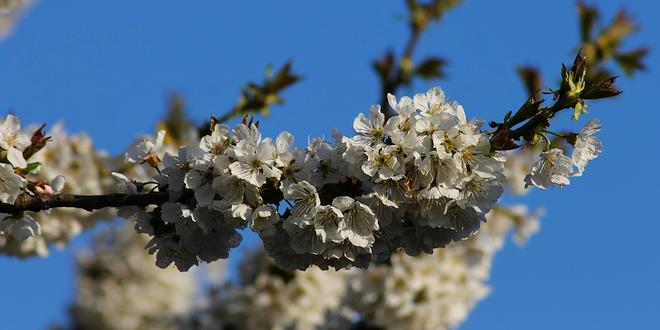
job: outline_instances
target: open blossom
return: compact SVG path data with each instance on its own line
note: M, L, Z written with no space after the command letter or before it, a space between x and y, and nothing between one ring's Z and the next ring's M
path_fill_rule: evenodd
M302 182L290 185L284 191L284 197L289 200L293 200L295 203L292 208L291 211L292 216L303 220L307 220L311 219L315 216L317 209L320 205L320 199L315 187L303 180Z
M334 198L332 205L341 211L344 216L344 227L341 231L342 235L346 237L352 244L358 247L368 247L374 240L373 232L379 229L378 221L374 213L368 206L349 197L345 196Z
M4 203L14 203L19 194L22 192L22 188L26 186L26 180L21 177L15 173L13 168L11 165L5 164L0 163L0 201Z
M375 105L370 107L368 117L365 117L363 113L360 113L354 120L353 126L358 135L354 136L352 139L355 144L361 146L368 146L380 141L384 138L384 115L381 111L380 105Z
M413 101L410 97L406 96L402 97L398 103L396 96L388 92L387 99L388 97L388 102L391 108L399 115L405 118L409 117L416 111L415 106Z
M288 132L281 132L278 136L275 142L275 160L278 166L284 167L290 164L294 160L293 149L294 138L292 134Z
M136 185L126 176L124 174L116 172L112 172L111 174L114 180L115 180L113 188L116 193L131 194L136 194L138 193Z
M251 144L249 139L239 141L235 149L235 153L237 160L229 165L232 174L258 187L266 183L267 178L278 178L281 174L281 170L275 167L274 153L275 147L270 139L265 139L257 144L256 147Z
M562 186L567 185L570 183L569 177L573 175L573 161L568 157L564 155L561 149L554 148L542 153L539 160L533 165L531 173L525 177L526 187L533 185L544 190L554 184Z
M229 126L222 124L216 124L213 129L213 134L202 137L200 144L200 148L205 151L215 155L222 155L228 146L229 142Z
M10 235L18 241L23 241L29 238L40 234L41 229L38 223L31 216L25 215L20 216L8 216L0 221L0 235Z
M434 114L440 112L445 104L445 94L441 89L436 87L429 90L425 94L419 93L414 96L414 104L417 109L421 110L422 115L429 116Z
M160 130L157 134L157 138L153 139L149 137L144 137L143 140L137 143L128 150L125 154L127 162L132 163L147 163L153 166L159 162L163 156L163 143L166 133L164 130Z
M179 148L178 155L173 155L169 153L165 153L163 160L164 169L162 171L163 174L167 175L168 181L168 190L172 192L181 192L185 183L184 179L186 176L187 172L191 170L194 164L205 163L209 161L207 152L206 153L196 145L194 146L186 146Z
M195 199L200 206L209 206L213 201L215 194L215 192L212 186L214 179L216 175L214 163L211 159L206 157L192 163L191 163L189 171L185 174L184 181L186 188L192 189L194 191Z
M459 183L460 191L456 199L457 204L463 208L472 207L478 212L482 213L492 208L503 192L503 186L496 180L494 176L481 172L474 172L466 177Z
M394 153L395 146L388 146L380 144L373 147L367 148L367 152L368 160L361 166L364 173L377 179L384 180L392 179L393 180L397 180L402 178L404 169L403 164L400 163Z
M274 224L278 222L280 218L278 213L276 209L271 206L261 206L253 211L251 215L250 222L250 227L256 232L263 232L267 231L272 232Z
M251 146L256 148L257 144L263 139L260 132L255 124L245 125L247 124L238 124L233 130L233 139L237 144L245 140L247 144Z
M7 152L7 158L14 167L21 168L26 168L27 163L23 155L23 150L30 145L30 139L27 135L20 133L20 128L21 124L18 118L10 114L5 119L0 126L0 147Z
M342 232L345 225L342 212L334 206L325 205L319 207L313 221L316 232L321 238L323 242L330 241L337 243L341 242L346 238Z
M577 136L575 142L573 152L571 157L578 170L573 176L581 176L588 162L598 157L598 155L602 152L603 148L602 142L596 137L594 135L603 128L598 120L594 119L586 124Z

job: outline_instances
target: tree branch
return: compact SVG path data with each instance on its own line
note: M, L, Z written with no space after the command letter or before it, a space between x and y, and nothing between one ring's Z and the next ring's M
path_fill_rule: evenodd
M118 194L96 195L74 195L65 193L46 197L35 196L23 194L18 197L14 204L0 203L0 212L9 214L18 213L24 211L31 211L36 212L56 208L77 208L91 211L107 207L138 206L145 207L148 205L161 205L169 200L169 192L152 192L144 194Z
M153 192L139 194L122 194L118 193L101 195L74 195L66 193L49 196L38 196L25 193L19 195L14 204L0 203L0 213L13 214L25 211L37 212L55 208L76 208L91 211L109 207L115 207L132 206L145 207L149 205L161 205L170 199L169 191ZM338 183L326 184L319 190L325 200L331 201L335 197L344 195L354 197L362 194L358 181L344 180ZM275 182L269 181L267 185L263 186L260 194L265 203L277 205L285 198ZM185 189L178 201L185 201L194 197L193 190Z

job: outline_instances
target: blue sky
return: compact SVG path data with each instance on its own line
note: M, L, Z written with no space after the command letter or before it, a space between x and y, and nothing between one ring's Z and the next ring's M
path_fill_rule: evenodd
M0 44L0 112L14 111L27 123L64 121L69 131L90 133L98 147L117 154L139 133L152 131L165 106L165 96L174 90L184 94L194 118L200 122L212 113L221 114L235 102L240 86L247 80L261 79L266 65L293 60L295 70L305 76L304 82L285 93L286 106L276 108L262 126L267 136L286 129L296 134L300 146L310 136L329 135L333 127L350 133L353 117L378 99L378 82L368 63L387 48L399 48L405 39L403 1L198 1L194 3L177 1L64 1L44 0L30 11L13 36ZM657 241L660 225L655 207L659 184L656 124L660 116L654 99L660 80L655 71L660 65L656 51L660 6L654 1L595 1L609 18L624 5L643 26L642 32L629 40L631 46L649 45L648 72L619 82L625 93L613 101L593 102L589 117L598 117L606 127L601 136L606 152L588 167L586 174L567 188L533 192L522 200L529 205L547 209L540 233L522 250L510 244L496 257L492 281L493 293L476 308L462 329L602 329L649 328L660 322L657 310L660 287L660 256ZM450 59L449 77L439 83L450 97L462 103L470 117L497 119L520 104L525 95L513 68L521 63L539 65L549 82L555 82L561 62L572 61L571 49L577 44L577 26L573 0L551 1L469 1L447 15L443 24L432 26L421 42L418 57L437 53ZM0 257L2 292L0 318L5 329L41 329L54 320L62 320L74 290L73 251L86 243L80 238L70 247L45 259L16 260ZM425 90L434 84L421 82L404 94Z

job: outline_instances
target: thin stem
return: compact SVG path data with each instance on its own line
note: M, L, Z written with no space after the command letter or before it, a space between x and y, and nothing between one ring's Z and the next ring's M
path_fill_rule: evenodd
M547 136L546 134L542 134L543 137L545 141L545 145L544 150L546 151L550 150L552 142L550 140Z
M545 130L544 132L560 138L566 138L566 135L560 134L549 130Z
M395 94L399 88L404 82L404 70L402 66L404 61L410 61L422 35L424 29L412 29L410 36L406 43L404 50L401 56L401 62L394 67L394 72L387 76L385 80L381 82L382 87L381 90L381 108L384 114L386 120L393 115L388 105L389 105L387 94L391 93Z

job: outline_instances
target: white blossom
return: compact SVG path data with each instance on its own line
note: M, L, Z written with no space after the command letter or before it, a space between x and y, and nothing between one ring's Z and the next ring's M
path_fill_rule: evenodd
M292 134L288 132L281 132L277 137L275 144L275 153L274 157L276 162L279 167L284 167L290 164L294 159L293 150L294 138Z
M544 190L554 184L562 186L567 185L570 183L569 177L573 175L573 162L571 159L564 155L561 149L554 148L542 153L539 160L533 165L531 172L525 177L526 187L533 185Z
M351 198L346 196L340 196L333 200L332 205L341 211L344 216L344 227L341 231L342 235L346 237L353 245L364 248L370 246L374 241L373 233L380 228L376 217L372 210L366 205Z
M14 167L21 168L27 167L27 162L23 155L23 150L31 144L30 139L27 135L20 133L21 124L18 118L10 114L4 120L0 126L0 147L7 152L6 156L9 161Z
M260 142L256 147L250 144L250 141L246 139L239 142L235 149L235 153L237 160L229 165L232 174L258 187L266 183L267 178L278 178L281 174L281 170L275 167L274 155L275 149L270 139L266 139Z
M19 194L21 193L26 184L26 180L21 177L15 173L13 168L11 165L5 164L0 163L0 201L4 203L8 203L10 204L14 203Z
M154 139L150 137L144 137L143 140L132 146L125 154L126 161L130 163L142 163L146 162L153 165L161 161L163 154L163 143L166 133L163 129L157 132L157 137Z
M114 180L115 180L114 187L115 192L119 193L130 194L136 194L138 193L136 185L127 177L123 173L113 172L111 174Z
M213 132L209 135L202 137L199 145L201 149L214 155L222 155L225 151L228 146L229 138L229 127L223 124L216 124L213 129Z
M459 184L459 193L456 199L457 204L463 208L471 207L476 211L480 213L486 212L492 208L503 192L503 188L502 183L497 180L491 175L481 172L475 172L464 178L463 178Z
M250 222L250 226L254 231L259 233L266 232L272 232L274 224L278 222L280 218L278 213L276 209L271 206L262 206L252 211Z
M321 238L323 242L331 241L337 243L341 242L346 238L343 231L345 224L342 212L334 206L324 205L319 207L313 221L314 227L317 235Z
M3 219L0 223L0 235L10 235L18 241L23 241L31 237L41 234L41 230L40 226L31 216L27 215L20 216L8 216Z
M596 158L602 152L603 148L602 142L596 137L594 135L602 129L602 126L598 120L594 119L586 123L586 124L577 136L574 146L573 152L571 157L575 166L578 170L572 175L577 176L581 176L588 162Z
M384 114L381 112L380 105L375 105L370 107L368 119L363 113L359 114L354 121L353 126L358 135L352 138L353 143L359 146L365 147L381 141L384 137Z
M179 148L177 156L166 152L163 158L163 168L162 173L168 176L168 190L172 192L182 192L185 183L184 179L187 173L191 170L194 163L206 163L210 161L209 155L196 145L193 146L186 146Z
M283 227L291 238L290 242L292 250L299 254L303 254L308 253L317 255L323 253L325 246L323 239L316 231L315 226L307 224L303 222L297 222L295 218L289 218L283 223Z
M410 97L406 96L402 97L398 103L396 96L390 93L387 94L388 103L393 110L400 116L407 118L411 116L415 111L415 106L413 101Z
M442 111L445 103L445 93L439 88L435 87L430 89L424 94L419 93L414 96L414 104L416 108L422 111L422 115L429 116Z
M361 166L364 173L372 177L375 177L380 180L398 180L402 178L404 169L394 153L395 147L393 146L387 146L380 144L373 147L367 148L367 161Z
M315 187L306 181L301 181L303 182L293 184L285 188L283 192L285 199L294 201L295 203L291 209L291 213L292 217L304 220L312 219L315 215L320 204L320 199Z
M412 255L431 252L452 242L467 239L475 234L502 194L505 181L503 159L500 154L491 152L490 133L481 129L481 121L467 121L463 108L457 103L446 101L443 90L434 88L414 98L387 96L394 113L387 121L379 106L371 106L368 115L360 114L354 120L355 135L348 137L334 130L331 142L322 137L309 139L306 148L295 148L293 134L281 132L275 140L262 137L258 126L247 119L232 129L222 124L214 125L210 134L185 144L177 150L161 131L155 139L145 139L126 154L126 160L135 163L148 161L151 166L129 166L101 183L99 172L121 167L113 163L106 164L84 154L91 142L82 139L82 146L56 144L56 158L46 146L43 155L34 155L36 161L53 160L67 165L79 157L84 168L72 165L79 172L71 174L70 186L85 186L87 177L96 195L109 190L126 194L168 193L168 201L160 205L120 207L119 215L135 223L136 231L153 235L147 250L157 255L157 265L164 268L173 262L179 269L186 270L197 264L227 257L230 249L239 245L242 236L236 230L250 227L259 234L268 253L285 269L305 269L310 266L342 268L365 267L372 262L387 260L395 251L403 250ZM34 173L26 173L6 164L0 164L0 192L16 194L3 199L12 201L25 186L44 197L56 193L47 183L55 179L48 161L44 161L45 177L33 182ZM574 163L557 149L544 153L525 180L528 185L568 184ZM71 229L61 230L67 237L84 226L74 221ZM586 128L578 140L588 140L593 134Z

